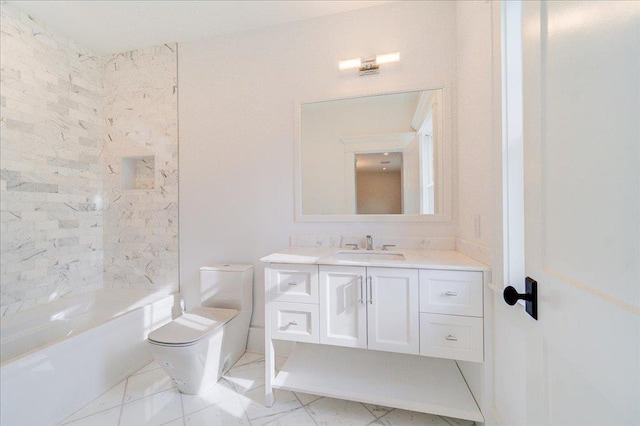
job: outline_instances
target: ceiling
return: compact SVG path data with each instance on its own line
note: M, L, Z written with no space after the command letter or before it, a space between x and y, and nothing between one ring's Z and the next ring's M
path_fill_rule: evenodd
M122 52L172 42L184 42L211 38L222 35L246 31L379 5L389 1L178 1L48 1L6 1L16 7L26 12L52 30L70 38L99 55Z
M356 172L397 172L402 170L402 162L403 156L402 152L389 152L385 153L374 153L356 154Z

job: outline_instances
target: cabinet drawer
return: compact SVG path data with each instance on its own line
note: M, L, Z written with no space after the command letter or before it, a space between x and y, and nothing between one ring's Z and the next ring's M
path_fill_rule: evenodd
M271 334L272 338L286 340L311 343L319 343L318 314L318 305L281 302L273 302L270 307L271 313Z
M276 301L302 303L318 303L318 265L287 264L270 265L270 292L271 300Z
M464 271L420 270L420 312L435 313L483 317L483 295L482 272Z
M483 362L483 318L478 318L436 314L420 313L420 355L468 361Z

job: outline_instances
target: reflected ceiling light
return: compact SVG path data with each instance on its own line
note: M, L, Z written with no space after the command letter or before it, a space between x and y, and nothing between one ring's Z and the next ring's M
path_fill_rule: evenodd
M358 58L343 60L339 61L339 69L344 70L358 68L360 76L373 74L377 74L379 71L379 66L383 64L399 62L400 58L399 52L377 55L373 57L365 59Z

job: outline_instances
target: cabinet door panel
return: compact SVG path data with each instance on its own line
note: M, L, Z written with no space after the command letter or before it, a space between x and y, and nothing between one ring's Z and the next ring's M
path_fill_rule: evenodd
M367 348L366 333L366 290L364 281L366 269L362 267L340 267L320 266L320 339L320 343L351 347Z
M418 270L408 269L380 268L367 268L367 286L370 293L367 306L368 312L368 347L372 349L395 352L413 354L419 354L419 321Z

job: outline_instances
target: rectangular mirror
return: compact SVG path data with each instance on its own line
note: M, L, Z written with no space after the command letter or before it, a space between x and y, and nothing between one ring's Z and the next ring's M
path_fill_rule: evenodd
M300 104L297 152L296 220L303 221L438 221L451 220L451 152L448 92L445 88L432 89L338 99Z

